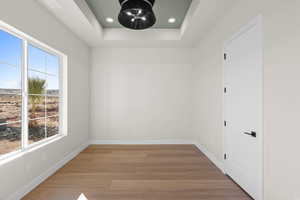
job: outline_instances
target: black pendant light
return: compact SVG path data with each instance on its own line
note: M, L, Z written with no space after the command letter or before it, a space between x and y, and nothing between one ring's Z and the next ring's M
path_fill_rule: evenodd
M156 20L156 18L152 8L155 2L155 0L119 0L119 1L121 5L121 10L119 14L118 21L119 19L120 24L127 28L136 30L140 30L149 28L155 24Z

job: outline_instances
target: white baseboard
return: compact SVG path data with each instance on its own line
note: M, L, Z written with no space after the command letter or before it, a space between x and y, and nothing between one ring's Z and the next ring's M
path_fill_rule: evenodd
M91 139L90 144L100 144L123 145L143 145L160 144L194 144L194 142L189 140L136 140L132 141L122 140L92 140Z
M200 151L205 154L207 158L217 166L223 173L225 172L224 169L224 165L223 161L221 161L214 155L209 151L204 146L200 144L195 144Z
M75 157L86 148L89 146L89 143L87 142L79 146L77 149L70 153L57 163L51 167L39 176L34 179L29 183L24 186L9 197L8 200L19 200L35 188L58 170Z

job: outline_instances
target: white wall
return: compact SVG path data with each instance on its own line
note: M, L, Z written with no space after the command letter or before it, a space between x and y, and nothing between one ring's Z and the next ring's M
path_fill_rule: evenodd
M195 93L196 97L195 118L195 133L197 137L197 141L203 145L221 161L222 159L222 131L223 127L222 114L222 97L223 93L222 78L222 58L223 54L222 50L224 41L228 39L232 34L238 31L240 27L248 23L251 19L259 14L263 14L264 28L264 141L264 151L265 161L264 165L265 189L265 200L295 200L300 199L300 174L299 143L300 139L299 128L300 100L300 61L299 57L300 49L300 1L296 0L254 0L250 1L238 1L237 5L228 11L228 15L219 22L216 26L200 43L194 52L195 69Z
M69 135L61 140L57 141L5 164L0 166L0 199L5 199L31 181L63 158L63 157L77 148L84 142L88 140L89 126L88 127L89 113L89 57L90 51L88 47L78 39L43 8L38 5L35 0L8 0L1 1L0 12L0 20L9 24L30 35L54 48L64 53L68 56L69 66L68 72L69 94L68 110L69 119L68 123L69 131Z
M191 117L192 107L192 80L191 49L128 49L124 48L116 49L93 49L91 77L91 140L117 140L127 141L162 140L191 140L192 136L192 131L191 127L192 123Z

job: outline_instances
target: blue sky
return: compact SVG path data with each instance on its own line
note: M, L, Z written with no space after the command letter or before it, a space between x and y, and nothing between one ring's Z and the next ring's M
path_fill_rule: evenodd
M21 89L21 69L22 47L22 40L11 35L1 30L0 31L0 89ZM58 80L59 62L59 58L33 46L29 44L28 49L28 65L29 69L28 74L29 77L37 77L41 79L45 79L47 83L47 89L58 89L59 85Z

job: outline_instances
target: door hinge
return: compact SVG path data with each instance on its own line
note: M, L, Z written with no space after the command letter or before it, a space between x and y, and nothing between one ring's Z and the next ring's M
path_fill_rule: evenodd
M224 160L228 159L227 158L227 154L224 154Z
M227 60L227 55L228 54L224 53L224 60Z
M224 125L226 128L227 124L227 121L224 121Z
M224 87L224 93L227 93L227 89L228 88Z

